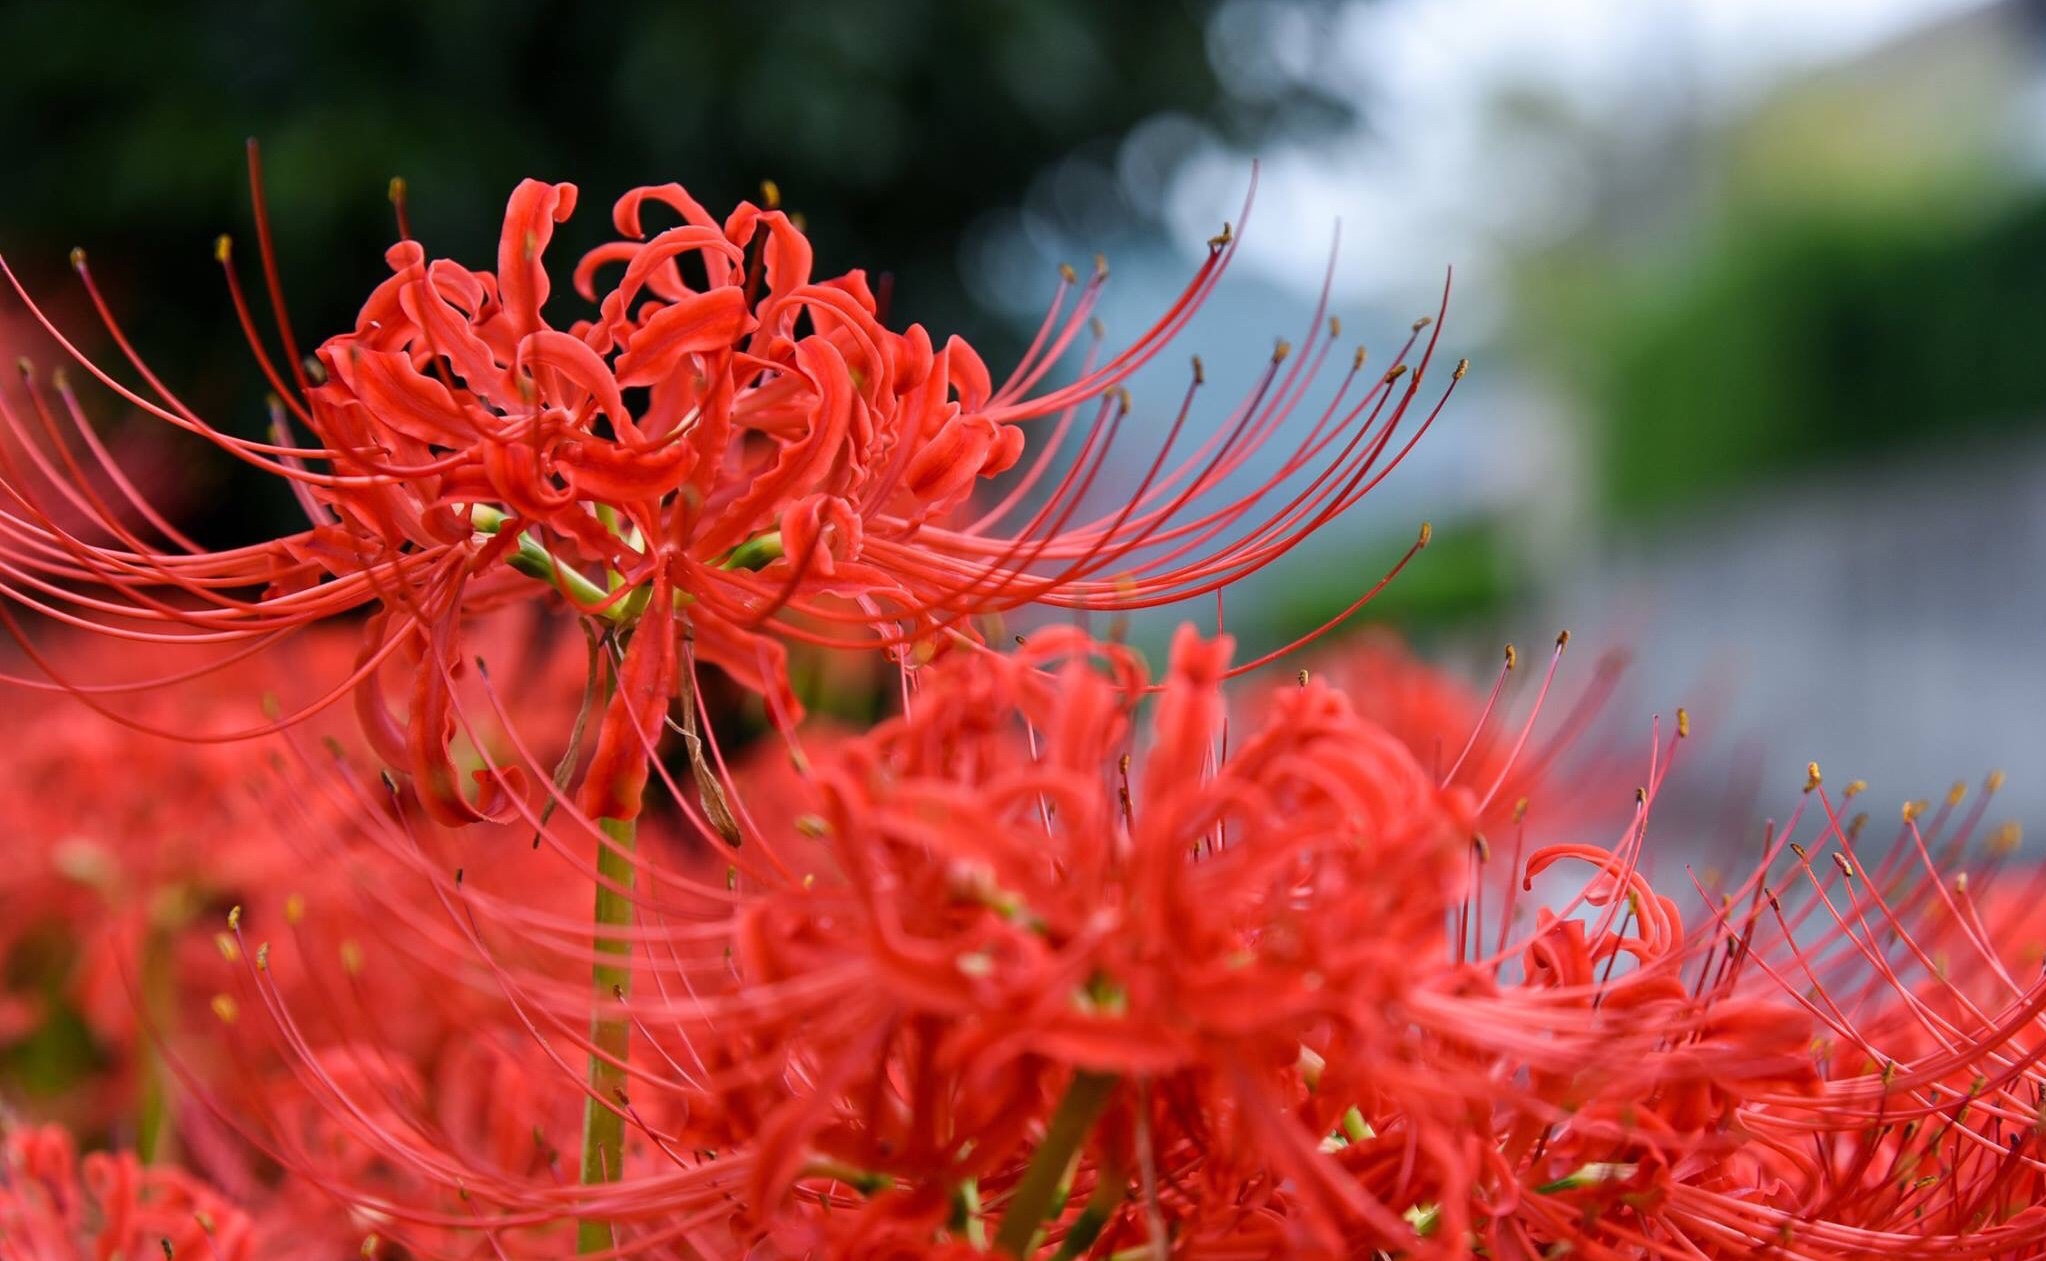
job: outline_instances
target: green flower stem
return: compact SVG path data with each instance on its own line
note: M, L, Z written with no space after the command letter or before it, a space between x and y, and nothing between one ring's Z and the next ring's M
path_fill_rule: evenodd
M1018 1258L1025 1256L1047 1216L1071 1165L1111 1097L1118 1080L1114 1075L1082 1071L1076 1073L1054 1112L1045 1135L1008 1202L995 1236L996 1251Z
M599 957L592 970L593 1009L588 1079L592 1094L585 1104L580 1173L582 1185L593 1186L617 1180L621 1176L624 1152L625 1120L622 1112L627 1074L623 1066L629 1055L631 1026L628 1016L607 1010L629 997L632 975L630 957L633 948L626 932L634 924L635 824L632 820L602 819L597 864L601 879L595 890L593 946ZM586 1219L578 1224L577 1255L608 1251L614 1246L610 1223Z
M140 967L141 999L149 1020L155 1027L142 1043L135 1152L145 1165L170 1157L173 1138L170 1080L161 1040L168 1037L173 1012L175 979L171 969L172 935L167 929L155 925L147 935Z

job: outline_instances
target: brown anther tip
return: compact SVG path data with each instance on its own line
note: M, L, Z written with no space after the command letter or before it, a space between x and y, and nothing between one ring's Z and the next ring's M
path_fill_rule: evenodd
M1559 632L1555 642L1559 649L1566 647L1570 639L1571 632L1566 629Z
M1061 279L1064 283L1069 285L1077 283L1077 272L1070 264L1061 263L1058 268Z
M615 1000L621 1003L626 1001L625 993L621 984L614 983L612 987L613 996Z
M1946 805L1950 807L1958 805L1965 797L1967 789L1965 782L1956 781L1950 788L1946 798Z
M1867 789L1867 781L1860 779L1856 779L1849 782L1843 790L1842 796L1843 800L1851 799Z
M1356 348L1353 358L1353 371L1358 371L1362 369L1367 359L1367 348L1361 345Z
M1524 796L1517 800L1514 806L1513 815L1516 822L1523 820L1530 806L1530 799Z
M1841 872L1844 878L1851 880L1855 878L1855 871L1853 866L1846 856L1835 851L1830 855L1835 865Z
M1517 667L1517 650L1514 644L1509 643L1504 646L1504 661L1505 667L1509 672Z
M1413 332L1418 332L1426 328L1433 323L1433 317L1425 315L1416 319L1411 326Z
M1426 548L1432 539L1432 523L1425 521L1421 524L1417 541L1416 548Z
M1921 803L1914 801L1906 801L1900 811L1902 819L1907 823L1915 821L1923 810Z
M1390 384L1397 381L1407 371L1406 364L1396 364L1386 372L1383 378L1383 383Z
M26 381L34 377L34 366L30 359L25 356L17 357L16 364L17 373Z
M776 182L771 179L763 179L760 186L763 202L767 209L778 209L781 204L781 192Z
M232 238L226 234L221 234L216 239L214 250L216 261L224 264L230 260L232 249Z
M86 251L81 247L73 247L69 254L69 262L73 269L81 271L85 270L87 259Z
M1226 246L1232 242L1234 238L1232 225L1225 221L1219 233L1209 239L1208 244L1211 248L1218 248Z
M1954 881L1954 890L1956 894L1965 896L1968 890L1969 876L1966 871L1958 872Z
M239 931L242 907L238 904L231 908L227 916L227 921L230 931Z
M1637 786L1635 790L1635 798L1637 805L1645 805L1647 794L1645 787L1641 786Z
M261 942L258 947L255 958L256 964L259 971L267 971L267 964L269 943Z
M1105 325L1098 317L1090 317L1088 324L1090 335L1098 340L1104 339L1106 334Z
M1473 834L1472 841L1479 863L1488 863L1491 856L1491 848L1487 839L1482 833Z
M1094 257L1093 279L1097 282L1105 279L1109 273L1109 265L1104 253L1096 253Z
M1126 386L1116 386L1116 393L1118 408L1118 417L1127 416L1132 408L1132 396Z
M1677 734L1680 739L1689 737L1690 732L1690 718L1687 710L1683 707L1679 707L1676 711Z
M1205 374L1203 361L1199 355L1194 355L1191 360L1194 384L1199 385L1205 383Z
M1275 344L1271 360L1275 364L1282 362L1290 355L1292 347L1290 342L1284 339L1280 339Z
M1847 831L1847 835L1850 840L1858 838L1861 832L1865 827L1869 817L1866 812L1858 812L1850 821Z
M1026 642L1025 637L1020 634L1013 636L1015 644L1019 647L1025 646Z
M387 198L394 204L402 204L406 197L408 190L407 182L403 176L394 176L389 181L387 187Z
M1809 793L1820 787L1822 780L1821 772L1818 763L1812 761L1807 764L1807 780L1803 791Z
M1328 332L1331 339L1339 337L1341 329L1341 321L1339 316L1329 315L1327 323Z
M2009 854L2018 848L2022 839L2022 829L2019 823L2013 820L2001 824L1989 840L1989 848L1992 853L2000 856Z
M1988 793L1995 793L2003 787L2006 779L2005 772L1999 769L1991 772L1985 777L1984 786L1984 791Z
M458 889L463 885L465 874L465 868L458 867L454 873L454 884Z
M1460 358L1452 375L1452 381L1460 381L1467 375L1470 365L1469 358Z
M1119 770L1122 774L1127 775L1131 762L1131 755L1126 752L1120 755L1118 762Z
M1788 846L1796 856L1802 859L1807 858L1807 850L1801 843L1791 842Z

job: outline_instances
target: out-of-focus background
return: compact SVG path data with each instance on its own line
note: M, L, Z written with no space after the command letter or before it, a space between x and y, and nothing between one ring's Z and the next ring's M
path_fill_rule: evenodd
M194 405L260 430L263 400L212 259L216 232L250 236L241 138L260 136L293 316L308 341L341 327L383 271L390 176L409 180L415 229L434 252L486 263L504 196L521 175L577 181L588 201L563 253L597 238L606 203L626 186L676 179L720 207L773 180L808 221L824 267L889 273L894 317L968 335L998 364L1025 345L1062 262L1110 256L1109 337L1133 336L1169 301L1262 166L1241 262L1189 334L1223 395L1254 377L1276 336L1301 336L1341 221L1333 294L1347 332L1387 350L1457 269L1444 350L1476 364L1444 419L1381 491L1300 554L1229 597L1229 624L1259 650L1315 624L1380 575L1426 517L1436 542L1366 615L1475 662L1568 625L1590 650L1631 649L1630 720L1687 703L1717 753L1688 783L1696 802L1752 783L1761 809L1788 802L1813 757L1837 777L1866 776L1884 807L2005 766L2017 815L2046 817L2046 744L2036 736L2046 691L2046 352L2046 5L2015 0L1568 0L1245 0L1135 4L784 0L774 6L359 2L313 9L15 0L1 9L1 251L60 315L85 316L64 261L80 245L138 341ZM134 438L209 542L258 536L291 519L283 491ZM1184 383L1178 352L1139 387L1137 418L1162 430ZM0 307L0 341L47 363L11 301Z

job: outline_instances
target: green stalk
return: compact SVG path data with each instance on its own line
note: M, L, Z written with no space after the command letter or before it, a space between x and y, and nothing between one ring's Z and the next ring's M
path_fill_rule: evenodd
M580 1180L585 1187L611 1182L621 1177L624 1151L625 1121L622 1111L627 1075L623 1065L629 1054L631 1025L624 1013L607 1014L606 1008L630 997L632 946L627 934L634 921L635 825L633 820L601 819L597 866L601 879L596 888L593 915L593 946L599 957L592 970L593 1009L588 1079L593 1096L586 1100L582 1142ZM585 1220L578 1222L577 1255L607 1251L614 1246L611 1224L601 1220Z
M144 1164L154 1163L171 1155L172 1130L170 1082L161 1040L168 1037L173 1011L172 991L174 984L170 960L171 933L158 924L147 933L140 971L141 1001L154 1028L142 1042L135 1152Z
M995 1250L1020 1259L1028 1252L1082 1146L1108 1102L1118 1081L1114 1075L1083 1071L1077 1071L1052 1116L1045 1135L1010 1198L995 1236Z

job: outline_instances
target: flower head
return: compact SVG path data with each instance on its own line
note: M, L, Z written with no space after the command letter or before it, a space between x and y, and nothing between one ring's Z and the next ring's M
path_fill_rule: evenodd
M21 558L0 580L18 603L134 639L265 640L348 609L374 609L362 660L341 686L365 689L365 720L384 757L410 772L441 819L509 818L529 779L515 767L463 780L450 758L451 688L470 663L459 634L464 613L507 599L553 593L622 650L614 691L578 800L595 817L633 818L667 701L704 659L765 694L779 719L794 717L782 659L787 640L934 650L978 634L973 618L1033 601L1103 611L1148 606L1216 590L1264 566L1361 496L1408 447L1392 442L1432 360L1435 334L1379 378L1362 375L1362 355L1274 479L1217 507L1206 502L1300 404L1337 331L1318 316L1296 355L1283 345L1252 391L1209 438L1181 444L1201 370L1151 467L1122 507L1094 516L1082 510L1130 405L1123 383L1179 332L1221 275L1237 239L1225 230L1178 301L1131 345L1058 386L1044 384L1085 330L1106 269L1082 286L1069 270L1033 349L1001 384L964 341L886 328L863 273L817 278L808 241L782 210L743 202L720 222L676 184L634 190L613 207L618 238L583 257L572 284L591 309L564 327L549 321L548 246L579 200L574 186L527 180L510 197L494 270L472 270L401 240L353 329L321 344L311 365L280 372L262 352L239 287L232 292L281 400L270 442L239 438L197 417L141 365L78 258L89 296L148 388L130 389L87 361L87 369L135 406L289 482L310 518L308 529L264 545L210 553L104 505L91 530L70 529L19 477L6 477L14 507L1 521ZM396 718L378 700L377 673L400 652L416 655L409 713ZM967 502L976 485L1022 464L1004 499L976 515ZM67 385L52 410L91 442ZM1051 428L1025 462L1026 431ZM1078 453L1061 451L1079 420ZM1070 456L1063 482L1044 476Z
M204 1257L230 1261L252 1261L261 1254L250 1219L202 1183L175 1168L143 1166L132 1153L92 1153L81 1160L69 1135L56 1127L20 1128L0 1125L0 1235L11 1255L43 1261L156 1261L160 1258Z

